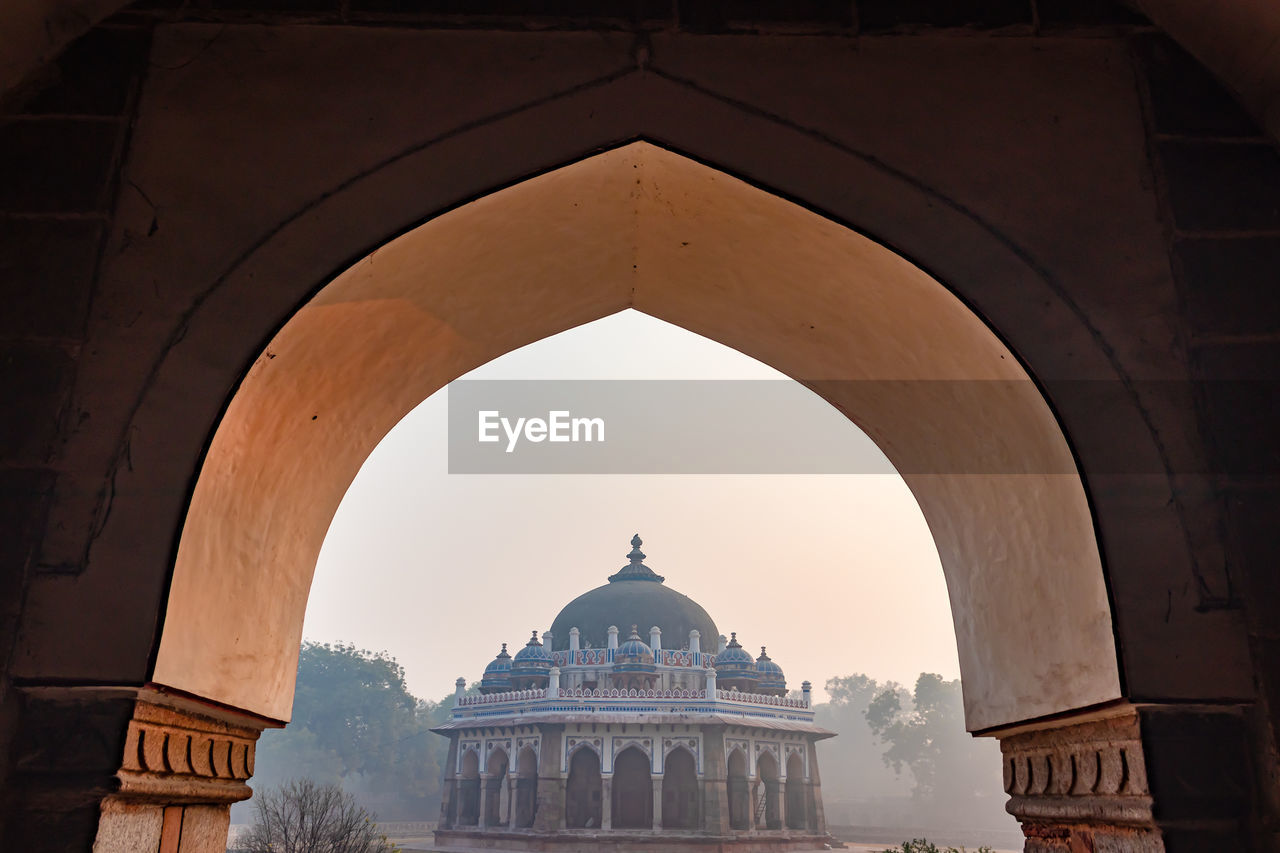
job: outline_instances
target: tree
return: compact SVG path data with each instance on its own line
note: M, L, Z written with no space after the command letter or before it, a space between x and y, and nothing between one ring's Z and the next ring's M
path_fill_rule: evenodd
M877 695L867 708L866 719L872 730L888 746L883 755L884 762L899 772L906 766L915 780L914 797L922 803L949 815L959 815L970 821L978 819L985 823L1007 823L1001 787L1001 761L997 744L993 741L974 738L965 731L960 680L945 681L938 674L922 673L917 680L908 708L904 705L905 696L902 690L884 690Z
M900 778L881 761L883 746L869 727L865 714L875 696L885 691L903 691L896 682L879 682L864 674L856 674L828 679L825 686L829 702L815 706L815 721L822 726L838 733L838 737L819 742L824 798L829 803L861 801L896 796L906 796L909 784Z
M359 805L354 796L341 790L336 784L315 782L309 779L297 779L262 793L256 799L256 820L238 848L245 853L392 853L396 850L377 829L372 815Z
M348 644L322 644L306 642L300 652L292 721L283 731L268 731L259 742L254 788L275 786L295 777L335 783L358 794L367 803L376 802L379 813L391 819L421 819L433 817L438 809L442 768L447 753L448 741L429 731L447 717L453 703L452 694L437 702L417 700L405 687L403 669L390 655L356 648Z

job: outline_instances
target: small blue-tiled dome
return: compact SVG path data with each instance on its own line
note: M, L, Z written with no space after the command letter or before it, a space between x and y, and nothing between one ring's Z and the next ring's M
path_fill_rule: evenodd
M753 681L758 679L756 662L749 653L736 641L736 632L734 632L726 648L716 656L714 663L718 680L737 679L747 679Z
M655 659L652 649L642 641L637 631L637 625L632 625L631 633L628 639L617 648L614 657L614 672L642 671L655 671Z
M784 672L779 665L774 662L767 656L766 648L762 646L760 657L756 660L755 665L759 679L759 686L761 690L773 690L785 693L786 684Z
M501 650L492 662L487 665L481 680L480 688L482 692L499 692L509 690L511 685L510 676L512 665L512 659L507 650L507 645L503 642Z
M527 645L515 655L511 668L511 674L516 675L541 674L549 671L553 665L553 660L540 641L539 641L536 629Z

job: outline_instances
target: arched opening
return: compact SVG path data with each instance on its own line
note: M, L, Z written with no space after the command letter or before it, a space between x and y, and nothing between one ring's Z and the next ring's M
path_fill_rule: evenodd
M602 813L602 781L599 757L595 751L586 747L580 747L573 753L569 765L569 773L566 785L565 824L567 828L600 828Z
M781 811L781 787L777 762L771 752L764 752L757 759L757 794L754 804L753 824L760 829L778 830L782 828Z
M154 673L154 682L275 719L287 719L307 591L327 523L359 466L386 431L418 402L470 368L527 343L630 306L745 352L802 381L861 426L899 469L918 500L938 547L952 602L968 728L976 731L1109 702L1121 697L1109 606L1089 509L1071 452L1051 411L1014 356L969 309L921 269L848 228L669 151L639 142L526 181L433 219L383 247L329 284L284 326L240 385L211 444L195 488L179 548Z
M615 757L612 780L611 806L612 824L615 829L651 829L653 825L653 786L651 777L649 757L636 747L628 747Z
M527 746L518 753L518 770L516 788L516 828L532 828L536 815L538 776L538 759L532 748Z
M468 749L463 756L461 772L458 783L458 824L462 826L475 826L479 824L481 789L481 782L479 770L479 758L476 751Z
M729 817L730 828L736 830L746 830L750 828L750 793L748 780L746 756L741 749L734 749L729 756L727 766L727 782Z
M799 754L792 753L786 762L787 774L785 785L786 813L786 826L792 829L803 829L809 827L807 798L807 783L804 777L804 762Z
M679 746L665 757L662 784L662 827L674 829L697 829L700 824L700 811L699 807L700 793L694 756L685 748Z
M508 807L509 787L507 783L508 757L505 750L497 749L489 757L486 769L484 804L485 816L485 825L489 827L502 826L508 824Z

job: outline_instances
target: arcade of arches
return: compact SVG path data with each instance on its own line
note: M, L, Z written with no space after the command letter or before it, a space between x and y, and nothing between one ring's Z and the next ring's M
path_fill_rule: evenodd
M630 306L737 348L803 381L860 425L904 474L937 540L955 617L969 730L1001 739L1008 808L1022 822L1029 850L1277 850L1280 836L1280 774L1275 753L1280 666L1275 382L1279 359L1280 164L1275 138L1274 3L954 4L787 4L785 14L738 3L609 4L596 16L479 2L450 17L355 0L303 17L292 3L245 13L219 5L49 1L5 6L0 45L34 32L21 49L1 50L0 199L0 507L0 848L29 851L222 851L229 804L249 796L257 734L288 722L303 610L316 554L333 511L366 454L406 411L459 374L513 348ZM503 755L461 766L459 808L466 819L535 823L542 778L535 764ZM649 791L644 817L696 821L675 761L661 777L632 767L621 781ZM749 781L764 786L766 826L795 820L789 770L766 762ZM588 750L578 750L570 777L587 792L577 827L614 805ZM730 821L752 819L729 798Z

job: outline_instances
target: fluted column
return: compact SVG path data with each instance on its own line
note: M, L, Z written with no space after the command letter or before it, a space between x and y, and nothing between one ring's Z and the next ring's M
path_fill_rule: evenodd
M479 777L480 779L480 786L478 828L483 829L487 828L487 821L489 786L488 784L490 777L487 772L482 772Z

